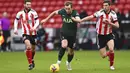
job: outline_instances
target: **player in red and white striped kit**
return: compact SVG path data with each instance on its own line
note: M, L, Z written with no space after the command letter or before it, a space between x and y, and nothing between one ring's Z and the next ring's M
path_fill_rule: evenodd
M35 66L34 60L35 50L35 46L36 42L35 44L36 34L36 28L38 27L39 23L39 21L38 16L36 11L31 8L31 1L29 0L24 0L24 9L18 12L16 16L16 19L14 21L14 34L18 34L17 29L18 24L18 20L20 20L22 27L22 32L23 40L26 46L26 54L29 64L29 70L32 70Z
M101 56L104 58L108 56L109 57L110 65L110 69L113 70L115 69L113 65L114 61L114 37L112 33L112 27L114 27L119 28L119 24L117 20L117 16L115 12L114 11L110 9L110 1L104 1L103 4L103 9L100 10L96 12L92 15L86 17L82 19L80 20L82 21L79 21L72 17L73 20L79 22L80 22L93 19L93 18L97 18L96 28L98 36L97 39L98 37L98 48L99 46ZM106 48L108 45L109 50L110 51L106 52Z

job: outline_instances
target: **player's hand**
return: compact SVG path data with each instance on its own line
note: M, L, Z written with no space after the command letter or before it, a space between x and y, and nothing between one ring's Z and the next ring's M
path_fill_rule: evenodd
M46 19L42 19L44 20L41 20L41 24L45 24L47 20Z
M17 35L18 35L18 31L14 31L14 34Z
M70 18L73 20L75 20L75 18L73 17Z
M33 32L35 30L33 26L30 30L30 32Z
M111 20L105 19L102 21L106 24L111 24L113 22L109 21Z

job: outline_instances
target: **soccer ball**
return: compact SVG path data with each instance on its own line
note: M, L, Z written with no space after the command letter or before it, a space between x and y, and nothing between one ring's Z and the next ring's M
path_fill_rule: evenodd
M59 71L59 65L57 64L52 64L50 67L50 71L54 73Z

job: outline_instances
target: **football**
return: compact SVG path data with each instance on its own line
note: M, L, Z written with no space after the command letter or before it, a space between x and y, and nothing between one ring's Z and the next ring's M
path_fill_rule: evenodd
M50 71L54 73L59 71L59 65L57 64L51 64L50 69Z

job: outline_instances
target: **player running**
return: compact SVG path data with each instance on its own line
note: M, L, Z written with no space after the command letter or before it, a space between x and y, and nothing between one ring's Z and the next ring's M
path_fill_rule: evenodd
M70 63L72 60L74 55L74 51L73 47L76 40L77 25L77 22L75 22L70 18L74 17L76 20L80 20L80 18L78 13L75 9L74 11L72 7L72 2L70 1L66 1L64 4L64 8L59 10L57 10L53 12L46 18L41 21L41 23L45 23L46 22L55 15L59 14L60 16L61 14L63 25L61 29L61 38L60 36L61 40L61 47L59 51L57 64L59 64L60 66L61 61L66 49L68 50L68 58L66 62L67 68L68 70L72 70Z
M18 34L17 28L18 24L18 20L20 20L22 27L22 32L23 40L26 46L26 55L28 60L29 66L29 70L31 70L35 67L34 58L35 52L35 48L36 42L35 44L36 32L36 28L38 27L39 23L39 21L38 16L36 11L31 8L31 0L24 0L24 9L18 12L16 16L16 19L14 21L14 33L17 34Z
M82 21L75 20L75 18L72 19L78 22L80 22L93 19L93 18L97 18L98 19L96 24L96 28L98 36L97 38L98 40L98 48L100 49L100 53L103 59L104 58L108 56L109 57L110 65L110 69L113 70L115 69L113 65L114 63L114 35L112 33L112 27L114 27L119 28L119 24L117 20L117 16L115 12L114 11L110 9L110 1L104 1L103 4L103 9L100 10L96 12L92 15L86 17L82 19L80 20ZM106 48L108 45L109 50L110 51L106 52Z

